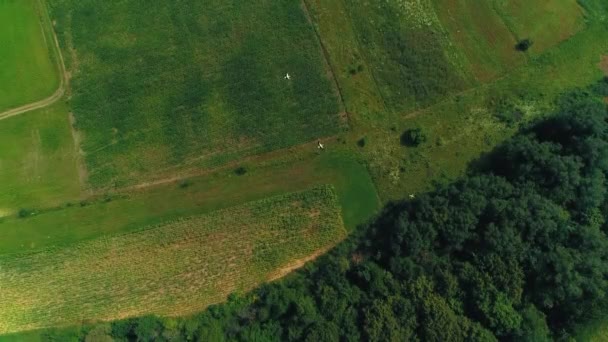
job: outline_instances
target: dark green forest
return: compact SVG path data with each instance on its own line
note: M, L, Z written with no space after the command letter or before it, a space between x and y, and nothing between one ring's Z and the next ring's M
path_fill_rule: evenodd
M557 101L555 112L536 122L525 124L517 135L477 161L462 179L410 200L390 204L373 220L328 254L279 282L268 284L245 296L232 296L228 302L183 320L148 317L45 333L47 340L102 340L109 337L127 341L409 341L537 341L567 339L573 328L605 312L608 271L608 245L607 234L608 114L601 95L607 95L607 80L594 87L565 94Z

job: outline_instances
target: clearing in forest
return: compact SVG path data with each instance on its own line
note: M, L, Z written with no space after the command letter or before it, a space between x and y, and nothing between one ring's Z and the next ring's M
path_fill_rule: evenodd
M45 12L38 0L5 0L0 2L0 41L2 45L0 49L0 112L23 105L40 100L51 95L58 88L60 81L53 45L52 34L44 19Z
M145 2L141 1L49 0L50 10L72 80L72 106L77 128L83 135L82 144L91 185L98 188L122 186L146 181L153 174L173 172L183 167L211 168L247 156L293 145L336 133L341 129L340 106L334 86L324 66L323 56L312 27L298 1L274 0L248 1L230 0Z
M0 334L46 327L68 325L88 321L109 320L153 313L172 316L189 314L202 310L209 305L223 301L232 292L246 291L276 276L277 272L292 265L293 260L302 259L334 245L346 235L337 198L332 187L325 186L302 192L278 196L207 214L178 220L133 233L90 240L63 248L50 248L33 253L0 256L0 282L2 289L0 296Z

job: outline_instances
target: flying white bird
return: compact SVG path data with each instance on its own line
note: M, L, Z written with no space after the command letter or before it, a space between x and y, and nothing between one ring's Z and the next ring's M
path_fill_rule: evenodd
M324 145L319 141L318 142L318 148L322 150L324 149Z
M414 199L415 197L415 195L414 194L410 194L409 197L409 198Z
M290 78L292 77L288 74L290 73L287 73L284 78L288 80L292 79Z

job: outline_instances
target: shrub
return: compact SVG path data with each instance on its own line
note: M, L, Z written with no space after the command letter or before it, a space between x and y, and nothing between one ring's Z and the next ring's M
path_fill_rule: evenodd
M425 133L420 128L416 128L414 129L409 129L404 132L401 137L401 144L404 146L410 146L415 147L425 142L427 138L426 137Z
M242 166L235 169L234 173L239 176L241 176L247 173L247 169L244 167Z
M366 137L364 137L362 138L357 141L357 145L362 148L365 147L366 143Z
M516 48L518 51L525 52L532 46L533 42L529 39L525 38L527 39L520 40L516 45Z
M17 214L19 218L25 218L33 215L34 213L34 211L30 209L22 208L20 210L19 208L18 214Z

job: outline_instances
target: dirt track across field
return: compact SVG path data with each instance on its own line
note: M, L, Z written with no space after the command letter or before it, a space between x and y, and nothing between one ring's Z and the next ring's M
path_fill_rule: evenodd
M0 120L6 119L18 115L31 111L49 106L61 99L65 93L67 86L69 80L66 71L63 57L60 49L58 40L54 30L53 30L49 15L43 1L39 0L39 3L41 11L41 19L44 25L46 24L49 28L52 36L54 45L52 48L57 56L58 60L57 65L60 75L60 84L57 90L52 95L47 98L15 108L0 113Z

